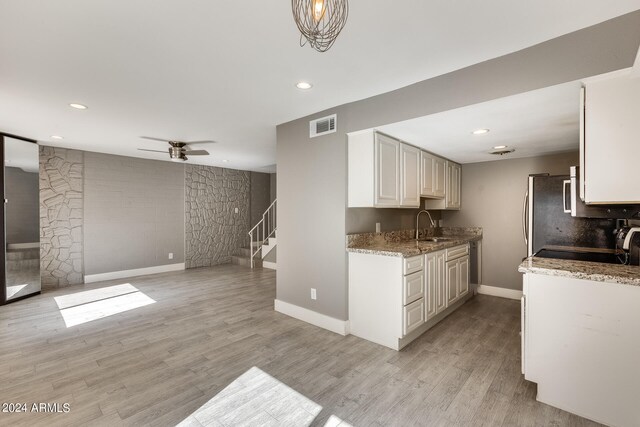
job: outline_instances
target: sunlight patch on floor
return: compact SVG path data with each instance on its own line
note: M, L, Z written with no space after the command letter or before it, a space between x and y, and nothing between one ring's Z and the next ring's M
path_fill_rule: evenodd
M324 425L324 427L353 427L352 425L345 421L334 415L331 415L330 417Z
M146 295L130 284L123 284L66 295L54 298L59 308L65 322L67 328L103 318L134 309L155 303L156 301Z
M321 406L256 367L252 367L178 425L182 427L194 425L210 426L229 425L244 425L279 426L283 425L302 426L309 426L322 409Z
M105 287L56 297L54 298L60 310L71 307L97 301L109 298L139 291L137 288L128 283L124 284Z

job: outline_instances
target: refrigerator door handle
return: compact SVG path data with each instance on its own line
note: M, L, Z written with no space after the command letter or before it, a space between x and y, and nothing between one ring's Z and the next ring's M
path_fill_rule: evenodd
M571 180L563 180L563 209L564 213L567 213L572 214L571 205L570 203L568 210L567 207L567 186L569 186L569 194L571 194Z
M524 197L523 204L522 226L523 234L525 245L529 246L528 245L528 232L527 228L528 222L528 208L529 190L527 190Z

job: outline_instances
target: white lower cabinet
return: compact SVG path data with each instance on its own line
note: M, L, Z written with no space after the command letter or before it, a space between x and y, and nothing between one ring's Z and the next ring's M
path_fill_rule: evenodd
M403 307L402 326L403 336L409 334L425 322L425 313L424 292L425 286L424 263L424 255L403 259L403 271L406 273L415 270L418 265L419 270L410 274L406 274L403 278L403 285L402 289L403 295Z
M349 252L349 318L351 334L397 350L403 347L440 320L450 311L458 307L455 303L469 293L469 244L440 251L407 258Z
M631 285L588 280L576 277L562 277L528 272L524 275L522 307L522 366L526 380L537 383L537 400L541 402L610 426L640 426L640 370L637 365L640 358L640 341L637 334L640 329L640 287Z

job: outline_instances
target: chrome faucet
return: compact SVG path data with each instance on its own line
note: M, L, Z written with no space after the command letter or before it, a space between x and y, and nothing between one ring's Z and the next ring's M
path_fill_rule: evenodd
M430 214L427 210L422 210L420 211L419 211L416 217L416 232L415 237L417 241L419 238L419 220L420 214L425 213L428 215L431 225L435 229L436 225L432 218Z

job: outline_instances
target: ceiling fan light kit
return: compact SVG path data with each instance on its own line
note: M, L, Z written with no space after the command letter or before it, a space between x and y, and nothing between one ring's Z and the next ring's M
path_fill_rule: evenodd
M304 46L307 42L313 48L320 52L324 52L331 48L346 23L348 15L348 0L292 0L292 10L295 22L301 34L300 39L300 46Z
M185 141L169 140L152 137L143 136L140 138L156 141L167 142L170 146L167 151L154 150L139 148L137 150L144 151L166 153L168 152L171 161L180 162L188 161L187 155L193 156L210 155L209 151L203 150L192 150L187 147L188 144L215 143L216 141L209 140L201 141L183 142Z

